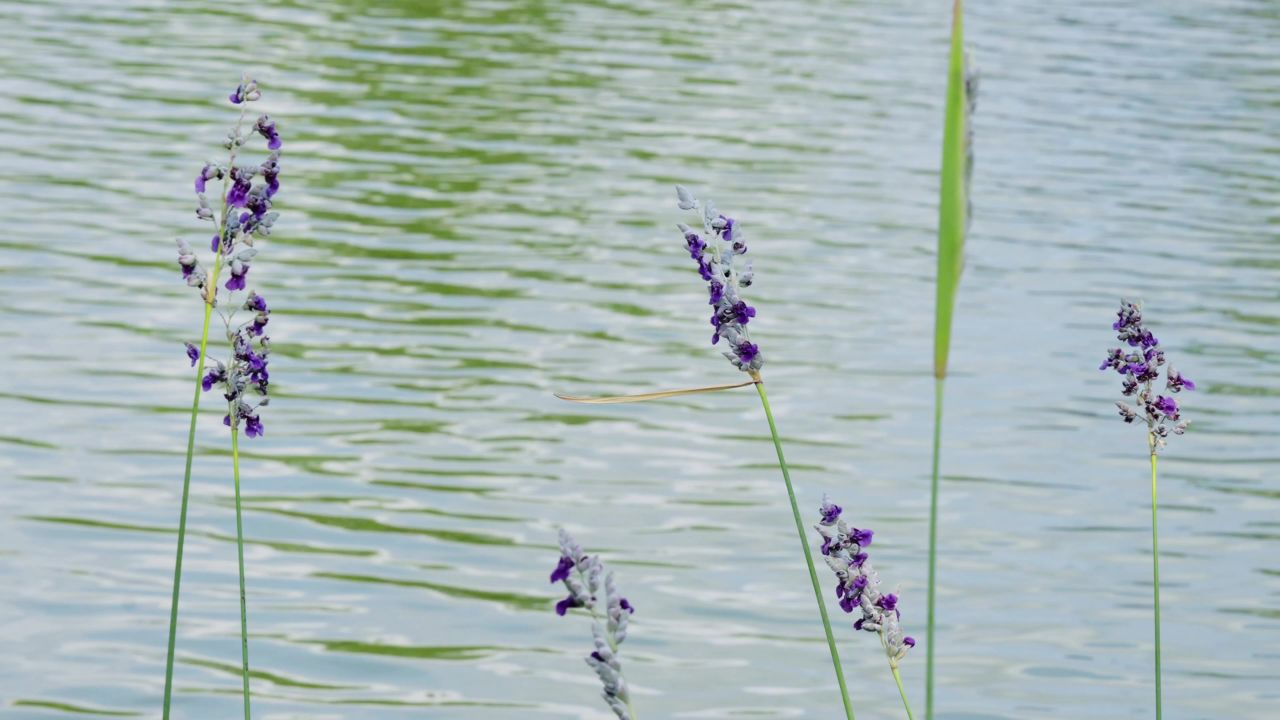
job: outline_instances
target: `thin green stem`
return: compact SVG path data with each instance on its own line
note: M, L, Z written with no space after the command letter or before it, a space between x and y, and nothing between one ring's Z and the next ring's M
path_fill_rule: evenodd
M1154 450L1154 438L1152 442L1153 451L1150 457L1151 464L1152 538L1153 550L1152 554L1153 564L1154 624L1155 647L1154 651L1155 669L1155 697L1156 719L1160 720L1162 713L1162 687L1160 609L1159 549L1158 542L1157 513L1157 456Z
M928 567L927 602L926 663L925 702L926 720L932 720L934 693L935 619L938 515L939 477L944 379L938 376L935 380L935 403L930 502Z
M190 482L193 460L195 435L202 389L202 381L212 307L206 303L204 312L203 325L196 370L194 395L192 405L186 455L172 593L163 706L163 719L168 720L170 715L181 577L189 502Z
M913 714L901 679L898 667L890 663L891 670L898 688L908 719L909 720L914 720Z
M816 573L809 545L777 429L763 384L758 375L753 374L756 385L766 416L779 461L796 527L820 613L842 699L845 712L848 720L854 720L854 713L833 633L818 577Z
M250 696L248 643L243 536L238 445L238 424L233 417L231 433L235 497L238 561L239 567L239 588L242 658L244 709L245 720L250 720ZM228 410L234 415L236 409L233 407Z

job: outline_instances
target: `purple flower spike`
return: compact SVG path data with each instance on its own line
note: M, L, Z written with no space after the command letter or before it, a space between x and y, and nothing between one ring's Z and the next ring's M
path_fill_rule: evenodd
M255 244L255 236L268 236L278 213L272 211L271 190L278 187L279 163L279 136L274 122L262 115L254 129L263 135L272 151L261 165L234 165L247 139L239 123L229 132L223 146L230 152L227 166L206 162L193 182L199 201L196 217L214 223L219 231L210 237L210 251L215 254L215 271L207 271L201 267L195 252L184 240L178 240L179 262L188 285L202 289L202 300L210 306L220 307L219 288L209 281L210 274L228 273L224 288L232 292L246 289L250 263L260 250ZM207 392L217 387L229 404L223 422L234 431L244 430L246 437L256 438L264 435L264 424L257 411L268 404L270 339L265 332L270 313L266 300L256 293L250 293L242 308L254 314L236 326L229 326L227 336L231 343L232 359L227 363L206 356L202 359L209 365L200 379L200 387ZM243 212L224 210L220 217L216 216L206 196L211 180L226 181L226 195L222 199L226 206L244 208ZM246 76L228 99L236 105L259 100L261 95L256 82ZM193 366L201 362L205 349L186 343L187 355ZM251 390L261 397L257 404L249 402ZM266 181L255 185L254 179L260 172ZM230 323L231 313L223 313L225 319Z
M713 307L711 323L716 329L711 338L713 346L723 337L727 338L732 349L723 354L741 371L754 373L764 365L758 346L751 342L746 326L757 313L740 295L740 289L752 285L753 275L749 262L739 263L736 258L745 254L747 250L739 225L733 218L717 213L710 202L701 203L687 188L677 185L678 206L683 210L700 210L704 231L702 235L683 224L678 224L690 256L697 264L699 276L708 283L709 304Z
M900 623L899 596L894 593L881 593L879 578L861 547L871 543L872 531L848 527L844 521L838 519L840 508L825 497L820 512L820 522L813 526L824 539L824 546L829 545L830 551L824 560L837 578L836 594L842 609L849 614L859 609L862 615L853 625L855 630L879 633L891 666L895 668L915 644L914 639L904 635Z
M1174 394L1186 389L1195 389L1195 384L1167 363L1164 350L1160 348L1158 338L1144 325L1140 306L1123 300L1112 328L1123 345L1110 350L1100 369L1113 369L1122 376L1122 395L1136 399L1137 409L1124 402L1116 402L1120 416L1126 424L1133 424L1141 417L1147 426L1150 450L1153 454L1166 445L1167 437L1171 434L1179 435L1185 432L1188 423L1180 419L1181 409L1174 398L1156 395L1153 383L1159 378L1161 366L1165 368L1167 389ZM1135 349L1129 352L1124 349L1125 345Z
M583 607L590 611L594 649L585 659L602 681L605 701L621 719L631 716L627 709L630 703L629 692L620 661L620 652L634 608L629 601L618 592L613 573L607 570L598 556L588 555L566 530L560 530L560 560L550 579L564 583L569 595L555 604L556 615L565 616L570 608Z

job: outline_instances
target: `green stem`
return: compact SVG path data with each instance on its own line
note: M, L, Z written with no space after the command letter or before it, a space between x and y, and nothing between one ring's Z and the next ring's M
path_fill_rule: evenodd
M193 463L194 443L208 341L209 326L213 307L216 301L218 283L223 257L223 244L219 242L215 255L212 271L201 294L205 302L204 314L186 454L184 477L172 593L163 706L163 720L169 720L170 715L180 587L189 501L190 478ZM226 227L230 206L226 201L230 180L229 171L221 188L222 208L220 219L214 223L218 238L222 237ZM242 104L235 131L237 137L243 123L247 107ZM236 155L236 145L230 147L228 169L233 166ZM248 706L246 685L246 718Z
M788 495L793 516L823 624L835 673L841 694L844 708L848 720L854 720L854 714L827 610L806 535L779 436L763 383L758 374L752 374L766 415Z
M202 390L202 381L212 307L207 302L205 306L197 369L187 445L178 534L172 594L163 706L163 719L168 720L170 715L181 577L189 502L191 472L193 463L194 445L199 406Z
M935 616L939 479L944 380L938 376L935 380L935 405L932 460L929 532L927 602L925 709L926 713L926 720L932 720L934 694Z
M1154 451L1154 439L1151 457L1152 541L1154 611L1155 659L1155 696L1156 718L1160 720L1162 711L1161 633L1160 626L1160 590L1159 567L1159 554L1157 520L1157 456Z
M890 663L891 670L898 688L908 719L909 720L914 720L913 714L901 679L898 667Z
M238 561L239 567L239 589L243 682L244 710L245 720L250 720L250 694L248 644L243 536L238 445L238 419L234 417L231 432L235 497ZM235 407L230 408L230 414L235 415Z

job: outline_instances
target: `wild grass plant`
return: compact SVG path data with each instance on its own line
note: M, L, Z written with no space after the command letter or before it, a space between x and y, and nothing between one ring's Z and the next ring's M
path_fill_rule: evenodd
M679 209L696 213L702 227L701 233L684 223L678 225L685 241L685 246L707 286L711 310L712 344L727 347L723 354L732 365L749 377L748 381L624 396L598 397L558 396L567 401L592 404L610 404L636 402L755 386L768 424L805 563L811 582L846 717L853 720L854 712L833 631L807 537L783 448L761 373L765 358L758 345L752 341L748 327L757 311L741 297L741 292L755 282L753 268L745 259L748 249L743 231L736 220L719 212L711 201L699 201L686 187L676 186Z
M279 185L281 140L273 120L261 114L246 132L245 121L249 104L259 100L262 95L255 81L246 76L228 99L239 108L239 116L223 145L228 153L226 163L206 162L194 179L198 221L212 223L210 250L214 258L207 269L200 261L197 252L186 240L178 239L178 262L188 286L199 289L203 307L203 321L199 345L186 343L187 355L196 373L187 444L172 593L162 717L170 717L182 570L196 429L202 392L218 387L227 403L224 425L229 426L235 499L244 718L248 720L251 714L239 451L240 427L249 438L261 436L264 429L257 410L268 404L270 342L264 331L271 313L264 298L251 290L242 302L236 293L245 290L247 273L259 250L254 246L270 233L278 214L270 210ZM231 356L226 363L213 359L209 372L205 372L211 317L216 312L222 321ZM240 150L255 134L265 139L269 155L261 164L236 164ZM214 211L208 199L209 184L221 181ZM224 270L230 275L222 288L218 284ZM236 320L237 310L248 315L241 323Z
M964 247L971 216L969 187L973 163L971 118L976 98L976 76L970 71L964 46L962 1L956 0L953 9L952 31L948 64L940 187L934 346L934 369L935 387L929 515L925 692L925 717L929 720L933 718L935 678L936 614L938 535L938 513L940 486L940 459L944 388L947 372L957 293L964 262Z
M1110 350L1099 370L1115 370L1122 378L1122 395L1136 401L1137 409L1122 401L1116 402L1121 417L1126 424L1133 424L1140 419L1146 427L1151 476L1151 508L1153 591L1155 712L1157 720L1162 717L1162 671L1157 487L1157 460L1159 451L1165 447L1170 436L1184 434L1189 422L1181 418L1181 408L1173 395L1196 388L1195 383L1182 375L1168 362L1157 338L1144 326L1141 306L1123 300L1112 328L1123 345ZM1154 383L1159 379L1161 367L1165 368L1165 389L1170 395L1157 394Z

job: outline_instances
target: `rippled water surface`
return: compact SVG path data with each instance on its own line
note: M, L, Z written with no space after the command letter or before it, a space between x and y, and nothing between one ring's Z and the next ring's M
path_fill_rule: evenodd
M900 588L907 631L923 636L936 182L949 3L653 0L171 3L65 1L0 3L0 640L0 718L158 717L191 374L180 345L198 331L199 303L178 279L172 237L205 238L191 211L190 180L234 117L223 99L245 66L258 74L287 141L280 221L250 279L272 300L277 395L244 459L249 605L258 718L607 718L582 657L589 643L585 621L552 614L555 527L565 524L613 563L638 611L626 652L642 718L833 718L839 706L759 404L751 391L597 409L559 403L551 392L632 392L737 378L707 342L704 292L673 228L675 181L709 193L749 231L757 269L755 337L770 359L766 374L806 511L828 490L875 536L880 572ZM1143 297L1156 333L1201 391L1186 398L1194 429L1161 460L1166 706L1171 718L1272 717L1280 697L1280 290L1280 11L1267 1L1105 3L978 3L967 27L981 73L974 221L947 394L938 660L942 719L1138 718L1151 716L1149 503L1144 437L1114 417L1117 380L1097 372L1118 295ZM234 528L227 438L211 401L200 424L174 702L182 719L237 718L240 709ZM861 719L901 716L875 639L844 628L841 641ZM922 705L923 651L904 666L909 692Z

